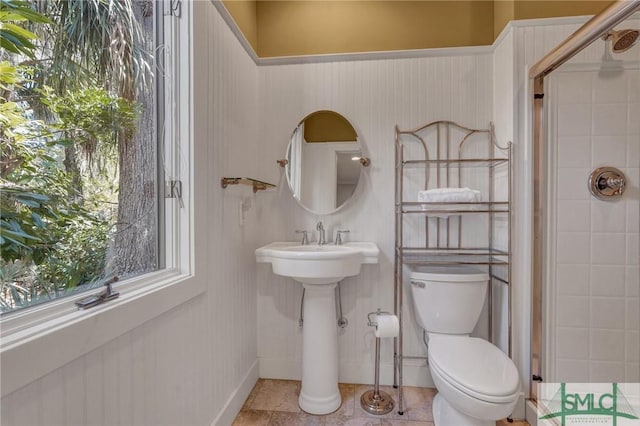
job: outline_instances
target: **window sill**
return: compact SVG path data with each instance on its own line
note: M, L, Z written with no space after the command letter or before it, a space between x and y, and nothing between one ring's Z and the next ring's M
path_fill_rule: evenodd
M24 313L19 312L0 321L2 339L0 345L0 360L3 365L0 386L2 397L32 382L56 369L120 336L150 320L204 292L204 286L191 275L180 273L174 270L165 270L132 279L117 287L121 297L86 310L77 310L73 301L86 297L87 293L64 299L56 303L50 303L41 308L35 307Z

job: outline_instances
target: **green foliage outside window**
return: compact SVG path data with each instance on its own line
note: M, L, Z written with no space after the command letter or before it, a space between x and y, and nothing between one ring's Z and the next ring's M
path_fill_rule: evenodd
M46 74L60 69L61 63L44 57L56 50L56 45L48 45L36 35L62 32L59 16L48 17L36 11L33 3L26 1L0 0L0 312L6 312L73 292L79 287L90 288L109 273L118 273L117 268L110 267L110 252L119 232L118 217L124 217L119 205L122 142L135 139L140 116L139 105L132 95L126 100L112 81L105 82L96 77L101 73L91 68L81 57L65 58L66 67L72 67L73 60L83 70L73 85L65 84L54 88L46 85ZM86 7L82 0L48 1L50 10L57 10L61 7ZM87 0L94 5L108 8L109 3L134 5L131 1L111 0ZM82 46L81 51L89 54L93 46Z

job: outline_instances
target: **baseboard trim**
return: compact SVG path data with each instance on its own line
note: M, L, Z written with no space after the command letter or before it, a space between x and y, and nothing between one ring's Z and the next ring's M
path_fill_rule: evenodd
M229 398L221 411L211 424L211 426L222 426L231 425L238 414L254 386L259 378L259 371L258 360L256 360L250 368L238 386Z
M259 358L259 372L260 378L292 380L300 380L301 364L300 360L284 358ZM340 362L339 369L339 381L343 383L372 384L374 380L374 365L372 362L354 363L348 363ZM424 360L405 360L403 372L403 386L429 387L435 387L428 368ZM389 362L382 362L380 368L380 385L391 385L393 382L393 364Z
M526 419L530 426L537 426L538 422L537 406L536 405L532 400L528 399L526 401Z

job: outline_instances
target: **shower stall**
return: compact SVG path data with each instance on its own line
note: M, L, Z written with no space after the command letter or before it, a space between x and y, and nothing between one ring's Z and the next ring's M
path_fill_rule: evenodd
M588 22L530 69L533 138L534 210L532 321L530 398L537 401L537 382L640 382L640 280L639 276L640 138L640 16L640 0L615 2ZM579 58L568 61L579 53Z

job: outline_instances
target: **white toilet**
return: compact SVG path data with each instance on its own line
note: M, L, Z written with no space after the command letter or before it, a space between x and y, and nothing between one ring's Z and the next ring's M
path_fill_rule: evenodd
M411 274L411 286L417 321L428 333L428 356L430 371L438 392L433 402L433 418L436 426L494 426L496 420L510 416L516 404L520 393L519 374L512 360L497 347L483 339L470 337L482 310L486 296L489 274L471 268L451 267L441 268L415 268Z

